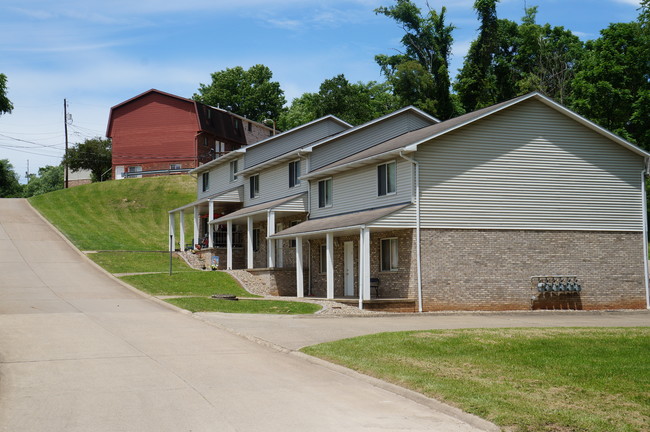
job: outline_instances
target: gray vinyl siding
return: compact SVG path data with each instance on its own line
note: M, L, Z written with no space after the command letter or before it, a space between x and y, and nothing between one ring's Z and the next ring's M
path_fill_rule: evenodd
M278 211L307 212L307 196L306 194L293 200L276 207L275 210Z
M292 188L289 187L289 161L264 170L259 173L259 196L255 198L251 199L249 189L250 185L248 177L244 180L244 207L246 207L298 194L307 191L307 182L303 181L298 185ZM301 159L301 173L306 169L305 159Z
M230 182L230 162L225 162L209 171L209 180L210 184L208 189L204 192L202 189L202 173L198 175L198 181L197 183L198 189L197 199L201 199L222 192L232 189L238 186L242 185L242 176L238 176L237 180ZM238 159L240 168L243 164L243 157Z
M306 146L314 142L345 130L345 126L330 119L328 119L305 127L296 131L290 133L285 136L279 135L278 137L267 142L252 146L247 148L245 164L246 169L284 154Z
M369 224L370 227L385 228L416 228L416 206L414 203L407 207L397 211L381 219Z
M643 230L642 209L641 174L644 162L643 158L537 101L529 100L420 146L415 156L421 164L422 227L529 229L600 230L639 231Z
M389 118L368 127L314 147L311 156L311 170L315 170L354 154L369 148L407 132L419 129L423 127L430 126L433 122L411 112L406 111L398 115Z
M311 181L311 192L310 196L311 204L310 217L314 218L330 216L375 208L388 206L411 201L413 192L412 187L412 172L411 163L399 158L393 160L397 163L396 170L396 193L384 196L378 196L377 177L377 165L373 164L338 174L332 175L332 207L318 208L318 180Z

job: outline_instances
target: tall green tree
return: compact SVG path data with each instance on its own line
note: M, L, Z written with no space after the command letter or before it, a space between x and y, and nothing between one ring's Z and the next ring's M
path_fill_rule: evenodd
M573 91L570 104L573 109L598 124L638 144L646 149L650 149L648 138L648 129L650 125L648 106L650 99L650 54L647 37L639 21L627 23L614 23L602 31L598 39L587 42L585 56L578 66L578 70L572 83Z
M49 165L44 167L39 168L38 175L34 174L29 174L28 182L23 189L23 197L29 197L61 189L64 187L64 169L63 165L51 166Z
M454 87L458 93L461 102L466 111L470 111L494 104L498 100L496 78L491 64L499 45L498 33L499 29L496 6L499 0L475 0L473 7L480 21L479 34L477 38L471 45Z
M217 106L260 123L266 119L278 119L285 103L284 93L278 82L272 80L272 71L265 65L257 64L246 70L239 66L212 73L210 84L200 84L198 92L193 95L193 99L202 103L213 106Z
M4 114L9 113L13 110L13 106L7 95L7 75L0 73L0 115Z
M73 172L81 170L91 170L91 177L93 182L101 181L103 173L111 169L112 163L112 144L110 139L103 139L99 137L90 139L86 139L84 142L73 145L63 159L63 164L67 165Z
M400 108L397 98L393 96L388 85L374 82L362 83L351 83L341 74L329 79L324 80L317 93L305 93L301 96L293 100L291 106L282 114L278 123L279 128L285 130L298 126L326 115L334 115L351 124L358 125Z
M19 177L8 159L0 159L0 198L15 197L20 197L22 193L22 187L19 182Z
M445 24L446 7L442 7L439 13L431 9L424 15L419 7L411 0L397 0L395 5L375 9L375 13L389 17L398 23L405 33L401 40L404 51L396 55L377 55L375 59L387 79L393 86L395 94L406 104L412 104L442 119L450 118L458 114L458 108L450 92L449 61L453 39L454 26Z

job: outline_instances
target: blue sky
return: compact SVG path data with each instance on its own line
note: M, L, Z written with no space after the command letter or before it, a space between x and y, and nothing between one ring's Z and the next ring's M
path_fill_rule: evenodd
M37 172L39 167L58 164L64 151L63 100L67 98L72 121L69 130L70 143L75 143L94 136L104 136L110 107L151 88L190 98L201 83L210 83L210 73L234 66L249 67L260 62L268 66L283 89L288 102L306 92L316 91L323 80L342 73L351 81L382 81L380 71L374 60L375 54L396 52L402 32L394 22L373 12L376 7L392 5L390 0L175 0L1 0L0 5L0 28L4 29L0 43L0 72L8 76L9 96L14 105L14 113L0 116L0 159L9 159L23 182L28 160L30 173ZM629 22L638 16L639 0L501 0L497 7L499 17L520 21L525 6L539 5L538 22L567 27L584 40L597 38L599 31L613 22ZM436 10L447 6L447 22L456 26L451 69L454 75L476 34L478 22L472 8L473 0L429 0L429 5ZM419 6L426 8L425 1L416 0Z

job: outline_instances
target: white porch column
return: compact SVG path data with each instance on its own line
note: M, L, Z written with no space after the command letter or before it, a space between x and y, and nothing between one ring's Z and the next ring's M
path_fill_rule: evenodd
M193 245L200 243L199 238L199 211L198 206L194 206L193 209L193 214L194 212L193 219Z
M183 251L185 250L185 232L184 213L182 209L179 213L179 222L180 228L179 226L180 234L180 250Z
M226 267L228 270L232 270L232 220L228 220L227 223L227 260Z
M175 249L175 218L174 213L169 213L169 233L170 239L168 239L169 243L169 250L172 251Z
M359 309L363 309L364 291L363 287L364 275L364 255L365 257L363 229L360 230L359 247L359 256L358 263L359 261L358 276L358 284L359 306L358 304Z
M296 254L296 269L297 297L300 298L304 297L304 288L303 265L303 255L302 238L297 236L295 240L296 244L295 250Z
M334 298L334 264L333 260L334 254L334 234L330 232L326 234L326 267L327 287L326 296L329 300Z
M253 269L254 267L253 235L253 219L249 216L247 219L247 269Z
M269 268L275 268L275 239L270 238L271 235L275 234L275 211L269 211L267 217L267 264Z
M370 230L367 228L363 228L361 231L361 242L363 245L363 256L361 257L362 261L363 275L362 285L363 291L363 299L371 299L370 286L370 279L371 275L370 270Z
M214 202L210 200L209 202L208 219L207 217L208 223L208 246L209 248L213 248L214 246L213 230L213 226L209 224L209 222L213 220L214 216Z

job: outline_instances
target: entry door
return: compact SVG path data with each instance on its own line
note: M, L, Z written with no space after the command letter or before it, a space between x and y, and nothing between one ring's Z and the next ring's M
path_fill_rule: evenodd
M284 267L283 258L283 240L279 239L280 240L276 240L276 245L275 249L276 257L275 267L278 268L282 268ZM276 223L276 228L275 233L282 231L283 227L282 223Z
M349 241L344 243L344 296L354 296L354 246L353 242Z

